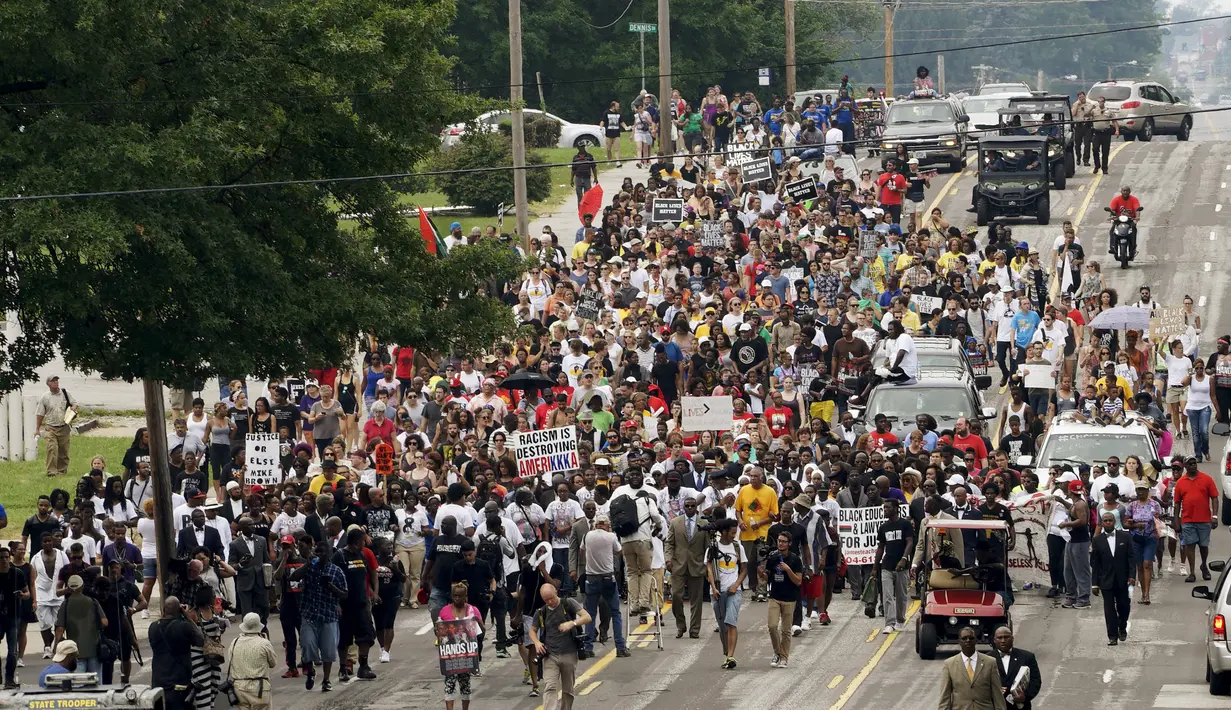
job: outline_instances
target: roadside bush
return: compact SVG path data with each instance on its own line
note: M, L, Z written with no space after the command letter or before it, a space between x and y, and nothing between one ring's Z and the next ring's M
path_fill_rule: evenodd
M525 114L524 129L526 145L531 148L551 148L556 147L560 139L561 127L559 123L543 116L534 114ZM512 129L511 121L502 121L499 125L500 132L511 139Z
M483 172L442 174L434 177L438 189L447 196L450 205L470 205L481 215L494 215L500 203L513 205L513 170ZM512 165L511 140L503 134L467 134L458 144L437 156L433 164L433 171L456 171ZM549 168L526 170L528 202L545 200L552 190ZM543 157L537 153L527 152L527 165L539 165L545 162Z

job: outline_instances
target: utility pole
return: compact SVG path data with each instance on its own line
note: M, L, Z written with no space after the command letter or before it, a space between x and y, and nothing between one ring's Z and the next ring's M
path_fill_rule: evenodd
M786 65L785 70L786 93L788 97L793 96L796 91L796 45L795 22L795 0L784 0L785 40L785 61Z
M937 91L942 95L946 93L945 70L945 62L943 53L942 54L937 55Z
M881 0L884 6L885 38L885 89L887 97L894 97L894 47L893 26L895 13L899 0Z
M523 106L523 69L521 15L521 0L509 0L510 66L510 101L511 109L514 199L517 231L524 251L529 254L527 187L525 171L525 140Z
M149 435L149 451L153 484L155 536L158 577L161 587L161 596L165 601L170 579L170 564L175 554L176 542L173 522L172 487L168 455L162 382L145 379L143 383L147 426Z
M660 155L673 155L675 147L671 138L671 128L672 112L669 103L671 99L670 0L658 0L659 81L659 93L658 102L660 115L659 126L659 139Z

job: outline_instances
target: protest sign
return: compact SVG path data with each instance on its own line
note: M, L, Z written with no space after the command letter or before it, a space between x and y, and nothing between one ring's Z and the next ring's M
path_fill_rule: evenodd
M789 183L784 186L785 194L797 202L804 202L818 198L818 192L816 183L814 178L810 176L801 180Z
M1182 334L1186 331L1187 325L1182 308L1156 308L1150 319L1150 340L1156 344L1165 339Z
M1049 364L1023 364L1019 366L1019 371L1023 373L1023 386L1029 389L1054 389L1056 384L1055 368Z
M394 450L391 445L382 442L372 449L375 462L375 470L378 475L388 476L393 474L394 466Z
M244 476L244 485L248 486L257 485L268 486L280 484L283 480L283 472L280 465L279 435L264 433L262 434L247 434L245 441L246 463L247 470Z
M725 239L722 222L715 221L711 221L702 222L702 231L700 245L704 248L717 248L725 246Z
M870 259L876 256L877 250L877 232L870 230L862 230L859 235L859 245L860 255L866 259Z
M512 437L512 444L517 461L519 477L529 478L535 475L542 475L545 481L550 482L552 474L569 471L578 468L578 457L576 429L570 426L566 426L536 431L518 432Z
M877 544L877 533L879 528L887 519L883 505L857 508L843 508L839 510L838 525L845 561L850 565L869 565L874 563ZM905 519L909 519L909 507L901 504L901 516Z
M1010 577L1019 584L1032 583L1037 587L1051 587L1048 550L1046 542L1050 510L1052 499L1050 495L1040 492L1011 502L1007 505L1012 514L1015 537L1014 549L1008 552L1007 559Z
M684 201L681 199L666 199L660 198L654 200L652 211L652 222L657 224L668 223L668 222L677 224L683 220L684 216Z
M586 289L582 293L576 312L577 317L583 320L597 321L601 313L604 297L602 292Z
M921 321L926 322L933 312L935 310L943 308L943 299L936 296L930 296L919 294L912 294L910 301L915 307L916 313L920 315Z
M749 184L758 182L772 178L772 168L769 158L758 158L745 161L741 167L741 174L742 180L745 184Z
M440 620L435 623L435 632L438 642L438 652L441 674L446 676L473 673L479 666L478 660L479 644L478 640L479 628L474 618L456 620Z
M695 432L710 430L716 431L728 429L733 418L733 399L729 396L711 396L699 397L685 396L682 400L682 427L684 431Z
M304 378L289 377L285 379L284 385L288 391L288 398L289 402L298 406L300 398L306 391L307 384L308 380ZM291 434L296 433L292 430Z
M755 160L754 152L740 144L738 145L728 145L724 159L724 164L728 167L742 168L743 164Z
M988 363L986 358L983 353L977 350L972 350L968 348L967 354L970 365L975 376L983 376L988 374Z

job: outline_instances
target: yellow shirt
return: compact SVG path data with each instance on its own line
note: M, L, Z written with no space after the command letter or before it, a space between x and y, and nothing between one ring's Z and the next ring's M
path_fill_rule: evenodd
M770 525L764 524L754 529L752 527L754 522L767 521L778 513L778 501L776 493L770 486L762 485L758 491L750 485L741 487L736 499L735 506L737 514L741 515L744 522L749 526L749 530L741 530L739 537L741 541L763 540L767 538Z
M317 495L321 493L322 486L326 482L326 478L323 473L312 478L309 485L309 491ZM334 480L330 483L335 484L343 480L341 476L335 476Z
M942 273L946 273L956 265L956 261L961 255L960 253L956 254L951 252L946 252L937 259L936 263L938 271Z
M918 314L913 311L907 310L903 314L899 320L901 321L903 328L909 331L918 331L922 325Z
M900 274L905 272L910 267L914 260L914 256L907 253L903 253L897 256L895 267L895 271Z
M573 261L581 261L585 259L586 253L592 245L592 244L583 240L576 243L571 252L571 257Z
M1124 399L1125 405L1125 409L1131 409L1132 389L1127 380L1121 376L1116 376L1115 386L1121 390L1120 396ZM1108 384L1107 379L1105 376L1096 381L1096 391L1105 388ZM1108 391L1109 395L1112 392Z

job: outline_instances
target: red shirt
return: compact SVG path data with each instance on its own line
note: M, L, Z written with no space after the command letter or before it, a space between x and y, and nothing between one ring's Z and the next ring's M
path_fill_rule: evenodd
M868 442L872 449L884 450L889 446L900 442L897 436L891 432L880 433L872 430L868 435Z
M395 367L395 377L400 380L408 382L414 377L414 362L415 352L414 348L408 347L399 347L394 349Z
M1109 204L1113 214L1118 214L1121 209L1126 210L1131 218L1136 218L1137 212L1142 208L1136 196L1131 196L1125 201L1120 195L1116 195Z
M774 407L766 408L764 413L766 417L768 427L771 434L775 439L790 433L790 423L792 420L792 412L789 408L785 407Z
M363 431L367 442L371 442L378 437L384 443L393 445L394 424L389 418L385 418L381 424L377 425L374 419L370 419L364 424Z
M1219 494L1212 478L1199 471L1195 478L1191 478L1186 474L1181 476L1176 482L1173 495L1175 500L1181 506L1181 523L1210 523L1212 519L1210 500L1216 499Z
M970 451L974 452L977 460L981 461L987 458L987 452L986 447L981 437L969 434L962 436L954 435L952 445L960 451Z
M310 376L317 380L318 384L323 386L328 385L333 388L336 381L338 368L328 368L326 369L321 369L309 370Z
M883 173L877 178L877 183L880 187L879 196L879 202L883 205L901 205L903 200L903 193L899 190L904 190L907 186L905 178L898 172Z

